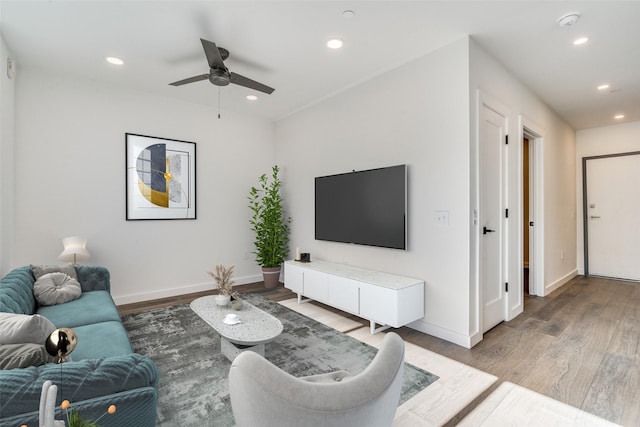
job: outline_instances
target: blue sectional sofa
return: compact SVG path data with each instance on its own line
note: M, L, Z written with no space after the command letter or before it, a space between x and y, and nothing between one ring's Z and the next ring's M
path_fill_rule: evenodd
M100 419L99 423L102 427L119 426L154 427L156 421L158 373L156 366L148 357L134 353L114 302L110 294L110 276L107 268L94 266L76 266L77 278L82 290L81 296L71 301L56 305L40 306L34 295L33 288L35 281L31 266L24 266L13 270L0 281L0 313L11 313L27 315L38 314L50 320L56 328L65 327L72 328L78 335L78 344L70 355L72 360L61 364L48 363L25 367L0 370L0 427L15 427L25 424L30 427L38 427L38 412L41 389L44 381L50 380L58 386L58 406L63 398L70 400L73 409L89 420L94 420L104 414L109 405L116 404L117 412ZM62 415L58 413L56 419L62 419Z

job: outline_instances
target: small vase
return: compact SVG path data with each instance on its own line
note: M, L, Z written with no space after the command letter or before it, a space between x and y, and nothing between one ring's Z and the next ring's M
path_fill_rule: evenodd
M241 310L241 309L243 305L242 300L241 300L237 298L232 300L231 301L231 308L234 310Z
M219 294L217 295L215 295L215 301L217 305L222 306L226 306L229 304L230 300L230 296L229 295L225 295Z

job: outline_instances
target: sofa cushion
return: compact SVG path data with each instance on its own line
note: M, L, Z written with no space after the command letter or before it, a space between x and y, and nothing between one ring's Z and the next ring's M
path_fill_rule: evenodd
M53 305L65 303L79 298L82 293L82 290L78 281L65 273L59 272L45 274L38 278L34 284L33 289L36 300L42 305Z
M56 359L48 354L45 348L42 344L26 343L28 344L14 344L0 345L0 370L6 370L20 368L26 368L32 366L39 366L48 363L53 363Z
M66 264L64 265L31 265L32 272L36 280L45 275L50 273L59 272L64 273L76 280L78 279L77 274L75 267L71 264Z
M100 266L93 266L79 265L75 267L78 275L78 281L80 282L83 292L95 291L97 290L110 291L110 274L107 268Z
M54 324L46 318L40 315L31 315L8 313L4 313L0 312L0 344L9 344L32 343L43 345L48 337L56 328Z
M0 312L5 312L21 314L34 314L36 307L36 301L33 292L34 277L29 266L24 266L10 271L0 282Z
M40 306L36 312L46 317L57 327L69 327L74 329L79 326L108 321L121 321L120 316L114 303L110 295L107 291L94 291L90 292L83 292L80 298L63 304L50 306Z
M77 346L70 355L73 361L76 361L123 355L128 354L133 352L127 333L123 326L120 322L112 321L86 325L73 328L77 335L78 339Z

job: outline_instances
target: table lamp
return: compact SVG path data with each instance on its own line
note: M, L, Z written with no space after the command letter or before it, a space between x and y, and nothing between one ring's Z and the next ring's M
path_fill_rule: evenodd
M76 236L71 237L67 237L62 239L64 249L60 255L59 254L59 259L68 261L72 260L74 266L77 265L77 259L85 259L90 257L90 255L86 248L87 240L84 238Z

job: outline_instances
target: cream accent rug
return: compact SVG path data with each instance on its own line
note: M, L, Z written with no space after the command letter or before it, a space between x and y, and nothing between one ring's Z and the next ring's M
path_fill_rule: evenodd
M449 422L497 381L496 377L418 346L405 342L407 362L437 375L439 379L407 401L398 408L393 427L441 426ZM518 426L599 427L608 427L617 425L608 421L512 383L504 382L479 403L458 425L469 427L483 426L490 427ZM384 332L371 335L368 327L334 312L309 303L298 304L295 298L279 302L289 308L314 319L370 345L378 348L384 336Z
M521 427L556 426L573 426L594 427L617 426L616 424L561 402L509 382L504 382L484 400L458 425L468 427L501 427L511 425Z

